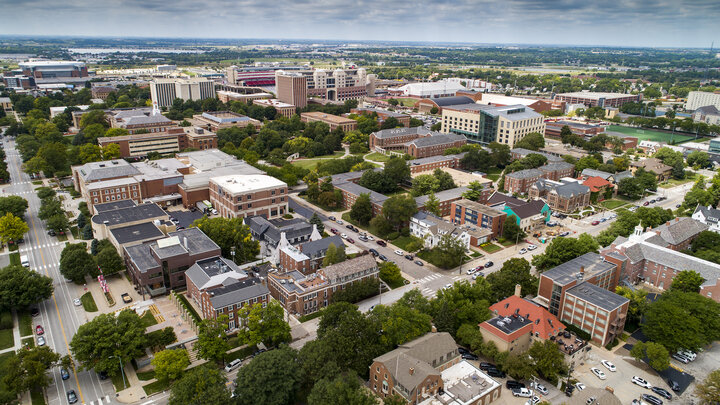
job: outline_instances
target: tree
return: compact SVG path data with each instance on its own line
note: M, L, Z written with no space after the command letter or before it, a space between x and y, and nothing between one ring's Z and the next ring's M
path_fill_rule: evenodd
M380 324L382 331L380 342L388 348L393 348L424 335L431 331L431 316L415 309L396 303L390 306L379 305L375 307L370 316L371 321L375 321Z
M113 376L120 374L118 363L126 364L135 358L143 355L147 340L145 333L145 327L141 319L133 310L126 309L117 314L100 314L88 322L81 325L70 343L70 348L73 354L74 359L81 363L85 369L94 369L98 371L104 371Z
M309 221L310 224L314 224L316 227L319 233L321 234L323 233L325 228L324 224L315 211L314 213L313 211L313 215Z
M251 306L246 305L242 307L238 315L244 328L239 329L238 336L243 343L253 346L262 343L268 347L275 347L282 343L286 343L291 340L290 327L284 319L284 312L282 306L275 301L271 301L264 308L259 302Z
M344 243L342 246L337 247L331 242L326 251L325 256L323 260L323 265L324 267L339 263L346 260L345 247Z
M69 221L66 215L62 214L57 214L52 216L46 220L46 224L48 228L57 232L63 232L69 228Z
M80 229L84 228L87 223L87 220L84 213L80 212L77 218L77 225Z
M23 197L11 195L11 196L0 197L0 215L4 215L10 213L19 218L24 218L28 207L28 202Z
M552 382L557 380L558 377L567 374L567 366L565 362L564 354L558 348L558 344L550 340L543 341L535 341L530 348L528 353L534 362L535 370L546 379Z
M389 117L383 121L380 128L381 130L386 129L390 129L395 128L399 126L402 126L397 119L397 118L393 117Z
M8 387L12 387L13 392L17 395L27 391L45 388L53 381L52 376L47 373L47 370L59 364L60 359L60 355L52 351L52 349L46 346L34 347L20 350L13 356L8 357L6 365L7 374L4 376L3 381Z
M426 201L424 207L426 211L435 215L439 217L441 216L440 201L436 196L434 192L430 192Z
M352 372L348 373L344 373L332 379L325 378L317 382L313 387L307 399L308 405L342 404L363 405L375 405L377 402L376 398L361 385L357 376Z
M697 272L692 270L685 270L678 273L673 279L670 289L671 291L675 291L690 292L699 293L702 285L706 280Z
M532 360L529 357L528 353L510 353L502 365L503 370L509 375L516 379L525 380L530 378L535 375L535 371Z
M222 315L215 319L205 319L200 323L198 339L195 345L198 357L203 359L220 363L224 363L224 358L226 353L230 348L226 338L226 331L228 328L228 315Z
M170 381L176 380L181 377L183 372L190 364L189 356L187 350L183 349L176 349L174 350L163 350L154 354L154 357L151 362L155 370L155 377L160 381L166 383Z
M537 269L540 272L550 269L589 252L596 252L599 248L599 244L594 238L584 232L577 238L571 238L559 237L554 239L545 250L544 254L533 256L532 263Z
M93 239L94 235L92 227L92 225L88 223L82 228L81 233L81 238L84 240L88 240Z
M66 246L61 253L60 266L60 271L63 276L76 283L83 283L86 275L94 275L98 272L94 258L86 250L86 246L83 242L76 244L71 244Z
M432 249L435 257L435 264L442 268L448 269L456 267L460 265L465 255L466 246L464 242L450 234L442 234L437 245Z
M528 134L519 141L515 143L514 148L523 148L531 150L536 151L545 146L545 141L543 135L537 132L533 132Z
M373 216L373 210L371 202L369 193L361 193L358 197L355 202L351 208L350 213L350 218L356 221L362 225L368 225Z
M505 220L503 228L503 237L509 241L513 241L517 242L521 239L525 238L526 234L520 227L518 224L517 216L512 215Z
M35 190L39 199L43 200L47 198L53 198L58 194L52 188L46 187L40 187Z
M668 350L660 344L653 342L646 342L638 341L633 347L629 353L638 361L643 361L646 357L648 360L648 364L654 369L658 371L662 371L668 368L670 364L669 361L670 358Z
M630 324L639 325L642 316L647 308L647 291L639 289L632 289L628 287L618 286L616 289L615 293L630 300L628 310L628 321L625 327L629 327Z
M430 193L439 189L439 184L438 180L435 176L428 174L422 174L415 177L412 181L412 188L411 192L413 196L419 196L426 195Z
M720 338L720 304L699 294L679 291L666 291L661 297L650 305L645 313L644 322L642 328L643 332L649 339L666 347L669 351L674 352L681 348L694 350Z
M20 265L11 265L0 269L0 308L5 309L20 309L47 299L52 296L53 288L53 283L52 279L35 271Z
M411 178L410 173L410 169L407 163L404 158L398 157L392 157L387 163L386 161L383 171L383 175L389 179L393 184L398 184L406 180Z
M438 113L439 111L438 107L437 106L433 106L430 110L430 113L434 115Z
M490 301L496 302L514 294L516 284L521 286L523 295L534 293L537 289L538 279L530 273L531 267L529 262L523 258L511 258L504 262L502 267L499 271L489 274L485 280L490 286L491 296Z
M720 402L720 368L711 372L702 383L697 385L695 393L701 399L703 404L715 404Z
M185 373L181 379L171 386L171 393L169 399L169 405L203 405L207 404L230 405L235 402L230 398L231 394L226 385L227 380L223 373L216 368L206 364L195 367Z
M471 149L460 159L460 164L464 169L469 170L478 170L486 172L489 170L492 164L492 160L489 153L482 149Z
M710 161L708 153L701 151L693 151L687 156L686 161L689 166L700 168L705 168L710 166Z
M398 284L402 282L403 278L401 274L400 269L395 263L389 262L382 262L379 267L379 275L381 279L389 285L393 285Z
M112 160L120 158L120 149L119 144L115 143L111 143L102 147L102 160Z
M381 216L374 216L370 222L370 226L375 229L380 236L384 237L394 230L392 225L385 217Z
M21 219L9 212L0 218L0 241L6 244L12 241L21 239L29 230L28 225Z
M223 257L233 257L236 263L242 263L256 260L257 256L260 252L259 242L252 237L249 227L243 223L243 218L223 218L219 217L213 218L203 217L192 224L198 228L217 244L221 249ZM231 253L234 247L234 256Z
M122 259L117 252L117 251L113 246L102 248L97 254L96 257L97 264L100 268L104 275L109 275L114 274L120 271L124 268L124 263Z
M407 224L412 216L417 212L417 207L415 199L405 193L400 195L392 196L383 203L382 214L385 219L390 223L393 229L398 230Z
M297 359L297 351L285 346L279 349L268 351L257 356L247 365L239 369L236 380L236 386L237 404L244 405L265 404L270 405L284 405L293 402L297 390L302 377Z
M41 200L41 206L38 212L38 217L43 220L47 220L51 217L57 215L65 215L64 211L62 207L62 203L56 198L49 198Z

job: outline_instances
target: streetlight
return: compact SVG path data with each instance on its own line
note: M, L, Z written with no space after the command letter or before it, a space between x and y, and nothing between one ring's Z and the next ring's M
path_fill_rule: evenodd
M236 264L238 264L235 261L235 254L236 250L235 246L231 246L230 251L233 263Z
M123 384L124 388L127 388L125 381L124 371L122 361L120 356L116 356L114 355L112 356L107 357L110 358L118 358L120 366L122 378L123 378Z

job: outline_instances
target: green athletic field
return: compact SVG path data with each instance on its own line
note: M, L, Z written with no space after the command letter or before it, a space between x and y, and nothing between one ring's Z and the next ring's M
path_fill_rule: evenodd
M612 125L607 128L608 131L618 132L628 136L636 137L640 140L661 141L671 144L671 138L675 145L695 139L693 136L683 135L677 133L673 134L647 129L636 128Z

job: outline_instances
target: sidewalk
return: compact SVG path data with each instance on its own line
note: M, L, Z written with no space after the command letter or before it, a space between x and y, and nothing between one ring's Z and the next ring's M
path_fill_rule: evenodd
M123 403L132 403L140 400L146 398L146 394L142 387L141 382L137 376L135 370L131 364L126 364L123 368L129 387L116 393L116 401Z
M15 310L12 311L13 323L13 332L14 346L3 350L0 350L0 354L2 354L10 352L14 352L20 350L22 346L21 338L19 328L19 318Z

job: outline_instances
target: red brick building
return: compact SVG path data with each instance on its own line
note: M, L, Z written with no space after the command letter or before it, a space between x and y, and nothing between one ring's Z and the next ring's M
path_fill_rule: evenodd
M518 171L505 175L504 190L510 193L514 193L523 194L527 193L531 186L536 183L539 179L546 179L556 181L564 177L571 177L574 173L574 165L564 162L555 162L540 167L536 169L528 169Z
M287 184L273 177L265 175L229 175L210 178L209 191L210 201L219 214L226 218L244 217L262 215L268 218L274 218L284 215L288 209Z
M410 127L410 116L406 114L399 113L392 111L385 110L374 108L355 108L351 109L350 113L355 114L362 115L377 115L379 123L382 124L386 120L391 117L396 119L402 127Z
M416 158L422 158L430 156L443 155L446 149L454 147L460 147L468 141L463 135L453 134L444 134L430 131L422 127L414 127L410 128L398 128L382 130L370 134L369 141L370 150L383 151L394 151L406 153Z
M450 210L450 218L453 223L460 225L467 223L478 227L487 229L492 232L490 238L496 238L502 235L504 223L507 217L506 213L489 207L479 202L472 201L467 199L463 199L452 202Z
M331 244L338 248L346 248L343 239L338 235L335 235L313 241L308 241L296 246L298 247L291 246L285 247L279 250L279 257L278 268L283 271L298 271L306 275L313 273L319 269L322 265L323 260L328 249Z

